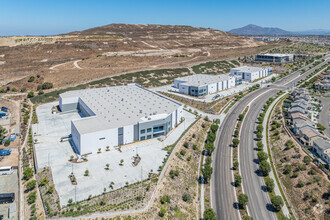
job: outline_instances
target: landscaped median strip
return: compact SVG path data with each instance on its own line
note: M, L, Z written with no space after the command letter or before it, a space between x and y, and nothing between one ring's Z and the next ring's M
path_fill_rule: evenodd
M269 146L268 129L269 122L271 114L278 103L279 102L284 99L286 94L278 93L275 101L272 97L269 99L264 107L264 111L260 114L259 119L260 126L262 122L262 126L267 129L262 129L262 146L266 146L267 151L269 155L266 154L270 162L271 167L273 172L269 171L269 177L265 177L265 181L267 189L270 195L273 205L274 206L278 205L277 209L282 211L277 212L278 217L282 218L284 214L286 217L290 217L295 220L295 216L287 200L277 176L277 172L272 160L271 151ZM279 194L281 194L281 198L285 201L285 205L279 198ZM274 181L271 181L273 177L276 181L274 186ZM265 116L267 120L263 120ZM270 190L270 188L274 188L274 190ZM259 158L259 152L258 155ZM261 153L260 156L261 158Z

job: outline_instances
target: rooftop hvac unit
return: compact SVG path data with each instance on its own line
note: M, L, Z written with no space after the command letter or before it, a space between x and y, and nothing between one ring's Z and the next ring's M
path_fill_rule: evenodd
M142 110L139 110L139 113L142 113Z
M149 120L151 120L150 116L148 119Z

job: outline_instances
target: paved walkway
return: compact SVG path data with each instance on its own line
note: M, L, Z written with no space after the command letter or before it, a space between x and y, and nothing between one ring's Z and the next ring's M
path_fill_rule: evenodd
M262 142L264 146L264 151L268 153L268 155L271 155L271 152L268 152L266 136L266 129L268 129L267 123L269 115L271 114L273 106L277 103L277 101L285 95L286 94L283 94L274 101L269 107L265 115L265 120L263 121L263 125L264 129L262 134L263 134ZM280 195L284 202L284 200L281 194L278 183L277 182L274 173L274 171L273 168L269 174L269 177L273 179L275 184L275 186L274 191L276 195ZM290 217L290 214L285 202L284 203L284 207L283 205L282 210L283 214L287 217ZM270 162L269 160L268 158L268 162Z

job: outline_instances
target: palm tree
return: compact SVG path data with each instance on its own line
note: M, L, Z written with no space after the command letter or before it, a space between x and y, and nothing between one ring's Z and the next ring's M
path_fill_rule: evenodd
M107 163L106 165L106 169L109 170L109 168L110 164Z
M110 147L108 146L106 146L106 151L109 151L110 149Z

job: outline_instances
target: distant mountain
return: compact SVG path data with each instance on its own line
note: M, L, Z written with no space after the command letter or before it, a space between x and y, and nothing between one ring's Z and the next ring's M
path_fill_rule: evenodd
M279 28L265 27L261 27L256 25L250 24L246 26L243 26L245 27L230 30L229 33L231 33L239 35L292 35L292 33L288 31L283 30Z
M330 35L330 30L320 29L312 29L314 30L309 30L296 32L292 32L295 34L302 35Z
M330 35L330 30L321 29L317 29L302 31L291 32L278 28L267 27L263 27L251 24L244 26L245 27L230 30L229 33L231 33L239 35L258 35L265 36L294 35Z

